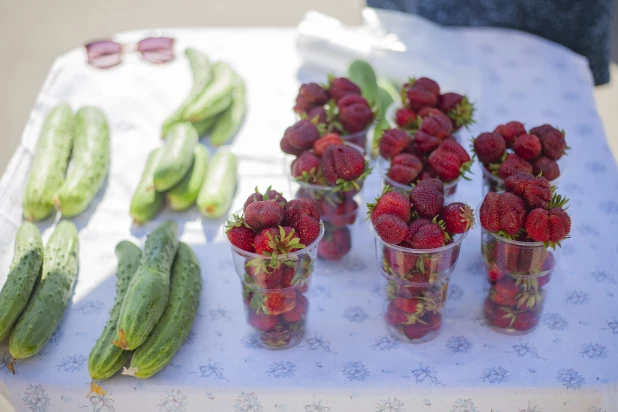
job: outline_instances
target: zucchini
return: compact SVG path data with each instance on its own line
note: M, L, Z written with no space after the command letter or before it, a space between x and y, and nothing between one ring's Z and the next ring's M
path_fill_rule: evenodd
M197 258L191 247L184 243L180 243L172 268L171 279L171 286L169 302L163 315L152 331L150 335L143 344L136 349L131 360L130 368L124 370L123 374L134 376L141 379L149 378L164 368L172 359L175 354L185 341L190 331L198 309L202 285L202 281L199 263Z
M40 274L43 257L43 246L40 232L34 224L24 221L17 232L14 247L14 254L7 279L0 292L0 343L8 337L13 326L25 308Z
M86 209L102 186L108 174L110 158L110 137L108 123L104 113L96 107L86 106L79 109L75 118L74 144L72 154L71 168L63 184L54 197L54 203L56 207L64 216L71 217L78 215Z
M369 102L370 106L375 106L379 104L379 90L375 72L370 64L364 60L356 60L351 63L348 69L348 77L361 88L363 97Z
M129 356L130 352L121 349L111 343L116 336L116 329L121 305L129 284L136 272L139 265L142 253L140 248L134 244L128 241L121 241L116 245L115 253L118 260L117 269L116 294L113 307L108 320L104 328L102 333L96 342L90 353L88 361L88 368L90 376L93 380L104 380L111 377L123 367ZM100 386L93 382L91 385L91 391L101 394L105 393Z
M216 115L222 112L232 104L233 73L231 68L227 63L219 61L213 65L213 71L214 79L194 101L187 108L183 115L183 119L192 122L197 122Z
M168 198L171 209L177 211L182 211L191 207L195 202L203 183L206 173L210 154L205 146L198 144L194 150L193 162L191 167L185 177L173 188L168 193Z
M232 104L219 116L214 124L210 137L210 143L214 146L220 146L224 144L237 133L242 123L246 108L246 92L244 83L242 79L237 73L233 72L233 79L234 85L232 93Z
M153 180L155 190L159 192L167 191L179 183L187 173L193 161L193 152L199 140L199 136L190 122L176 123L170 130L168 137L163 148L163 152L160 160L155 170Z
M41 280L36 286L29 302L10 335L9 348L12 359L7 367L14 373L14 363L16 359L28 358L38 353L43 347L56 329L62 318L71 297L73 286L77 276L79 261L79 243L77 230L74 224L68 221L60 221L45 246Z
M237 179L237 158L232 152L220 150L215 154L210 162L203 184L198 196L197 203L199 210L205 216L211 218L217 218L223 216L230 207L236 187Z
M130 207L130 214L136 224L142 224L156 216L164 206L165 202L165 195L156 191L154 188L153 178L155 169L159 162L163 151L161 147L151 152L148 157L146 163L142 176L133 196Z
M124 350L133 350L144 342L162 315L167 305L170 289L170 271L178 246L178 227L175 221L166 221L160 225L147 236L144 249L138 269L129 285L121 306L118 321L116 338L112 343Z
M26 186L23 202L23 213L25 218L30 221L46 219L54 210L53 201L54 195L63 183L69 162L69 158L73 142L73 113L68 104L62 103L51 110L44 121L37 144L35 155Z

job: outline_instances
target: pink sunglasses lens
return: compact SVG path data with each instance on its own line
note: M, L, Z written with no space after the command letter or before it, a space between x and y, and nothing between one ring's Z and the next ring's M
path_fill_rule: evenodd
M142 55L145 60L154 63L165 63L174 59L174 53L173 48L175 39L163 37L152 37L141 40L138 44L137 49Z
M120 44L110 40L104 40L90 43L85 46L87 54L88 63L98 68L107 68L115 66L121 62L122 48Z

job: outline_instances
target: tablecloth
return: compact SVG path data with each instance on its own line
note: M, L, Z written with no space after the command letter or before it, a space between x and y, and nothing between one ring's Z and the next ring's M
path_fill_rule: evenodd
M366 10L369 35L381 27L398 46L386 51L376 47L333 54L327 40L306 36L298 40L306 65L296 52L297 31L290 29L169 29L162 32L176 37L178 52L190 45L231 63L247 81L249 109L244 125L231 147L240 157L238 195L232 210L237 209L256 185L287 189L277 141L294 118L291 107L300 82L326 79L321 66L340 73L346 61L358 55L370 59L380 73L399 81L406 75L430 75L451 90L468 92L477 106L476 124L463 134L466 139L515 118L530 126L551 122L565 129L569 146L568 169L559 188L571 198L572 238L565 241L540 326L531 334L519 337L499 335L484 323L481 308L486 292L481 264L479 228L474 229L466 239L450 285L442 333L433 341L411 346L390 338L384 326L373 240L366 223L358 224L351 255L339 264L318 263L309 295L311 304L306 339L297 347L283 351L260 350L248 337L238 283L222 233L222 221L203 220L195 209L183 214L166 211L144 227L133 227L127 210L148 152L160 144L159 129L161 121L181 100L190 88L189 63L181 56L169 65L151 65L130 54L122 65L104 72L85 65L83 51L76 49L57 59L33 108L20 145L0 183L0 285L7 274L15 232L21 221L21 197L41 123L49 108L65 99L75 109L84 104L98 104L109 116L112 135L112 163L106 186L83 215L74 219L80 234L80 271L72 300L59 328L39 355L18 363L15 377L4 367L9 358L6 345L0 345L0 393L19 411L156 411L305 412L500 411L616 411L618 402L618 240L618 174L595 108L592 78L585 60L566 49L530 35L507 30L471 29L443 29L411 16ZM189 338L168 367L148 381L120 375L104 382L107 395L88 395L87 357L105 322L113 301L116 263L113 253L115 243L126 238L143 245L146 232L168 217L181 222L181 239L194 247L202 267L204 284L199 311ZM476 166L473 181L460 182L456 198L476 206L481 200L481 172ZM364 200L372 199L380 186L374 172L366 186ZM55 218L39 223L45 241L53 230ZM122 41L136 40L150 32L122 33Z

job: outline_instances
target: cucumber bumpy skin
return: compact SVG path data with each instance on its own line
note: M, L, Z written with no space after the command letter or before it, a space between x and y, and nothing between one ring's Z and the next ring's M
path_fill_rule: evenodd
M142 224L156 216L164 206L165 202L165 197L164 193L160 193L155 190L153 180L154 172L163 152L162 148L158 148L151 152L147 159L142 176L133 196L130 207L130 214L136 224Z
M35 155L26 186L23 202L23 212L25 219L30 221L46 219L54 211L53 201L54 195L63 183L69 162L69 157L73 143L74 127L74 120L72 111L68 104L61 103L49 112L43 124L36 147Z
M14 248L14 254L7 279L0 292L0 343L8 337L13 326L25 308L40 274L43 258L43 246L40 232L34 224L24 221L17 232Z
M63 216L70 217L76 216L83 212L92 201L103 184L108 173L110 160L110 137L108 123L104 113L96 107L86 106L79 109L75 117L75 126L74 143L72 155L72 167L63 184L54 197L54 204Z
M180 243L172 268L170 297L169 302L163 315L146 341L136 349L131 360L130 368L124 370L122 374L134 376L141 379L149 378L164 368L172 359L175 354L185 341L192 327L199 306L202 283L201 273L198 260L192 249L186 243Z
M71 297L73 286L77 275L79 263L79 242L77 229L74 224L68 221L60 221L49 240L45 246L41 280L36 286L29 302L10 335L9 350L13 358L8 365L9 369L14 373L14 363L16 359L28 358L38 353L43 347L56 329L62 318Z
M155 190L159 192L167 191L178 184L188 172L193 161L193 152L199 140L198 133L190 122L176 123L170 130L169 134L166 140L160 160L155 170L153 180Z
M177 223L173 221L166 221L160 225L147 236L140 264L137 271L129 285L121 306L118 321L116 338L112 343L124 350L134 350L144 342L162 315L168 302L170 287L170 271L178 246L177 232L178 228Z
M201 94L208 85L213 80L212 65L208 57L200 51L193 48L187 48L184 53L188 58L192 73L193 79L193 84L189 94L181 104L164 122L162 126L162 137L167 136L169 130L175 123L182 122L183 114L188 106L194 102L197 97Z
M210 143L214 146L220 146L224 144L237 133L242 123L246 108L246 92L244 83L242 79L237 73L233 72L233 81L234 87L232 93L232 105L222 113L217 119L213 127L210 138Z
M208 165L208 160L210 155L208 150L205 146L198 144L194 150L194 158L193 163L186 176L173 188L167 194L171 210L182 211L191 207L195 202L203 183L206 173Z
M96 342L90 353L88 361L88 368L90 376L93 380L104 380L111 377L124 366L131 352L123 350L112 344L112 340L116 337L117 324L121 305L129 284L136 272L140 262L142 254L141 249L130 241L120 241L114 250L118 260L117 269L116 294L113 306L108 320L100 336ZM105 394L101 387L93 382L91 385L91 390L96 393Z
M230 106L232 102L233 76L233 72L231 68L227 63L219 61L213 65L213 69L214 79L196 99L193 103L189 105L183 115L183 119L192 122L198 122L207 118L212 117L222 112Z
M200 212L205 216L211 218L217 218L223 216L230 207L236 187L237 179L237 157L231 152L219 150L213 157L209 165L204 182L198 196L197 203Z

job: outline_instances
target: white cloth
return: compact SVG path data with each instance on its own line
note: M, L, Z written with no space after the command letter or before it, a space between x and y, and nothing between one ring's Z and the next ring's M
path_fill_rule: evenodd
M239 285L219 223L202 220L196 210L181 214L167 211L143 228L132 228L127 208L149 151L159 145L159 125L190 89L189 66L181 51L190 45L231 63L247 82L249 112L232 148L240 157L240 182L233 210L239 208L256 185L287 189L277 140L294 119L291 109L300 82L325 79L325 73L302 65L295 49L296 31L285 29L200 29L163 31L177 38L178 57L172 64L155 66L128 55L120 67L103 71L86 66L82 50L74 50L57 59L40 94L25 129L22 141L0 183L0 276L7 276L15 232L21 221L21 197L42 119L52 106L64 99L75 109L84 104L98 104L110 118L113 151L110 176L105 189L83 215L73 220L80 230L80 270L74 296L59 328L39 356L17 362L14 377L4 367L9 355L5 344L0 346L0 392L20 411L231 411L235 412L436 411L611 411L618 403L618 277L616 263L618 223L617 172L593 100L592 77L583 58L563 48L528 34L498 29L444 29L412 16L366 10L368 33L393 32L407 49L403 52L358 47L333 55L329 39L302 35L298 44L308 62L341 71L349 59L363 55L375 64L379 74L400 80L406 76L428 76L440 81L445 89L468 93L477 106L476 121L466 138L515 118L532 127L545 122L558 125L567 131L569 169L559 188L571 198L572 238L564 242L562 261L550 284L549 300L539 328L528 336L513 337L497 334L482 323L481 306L486 294L480 260L480 239L478 227L466 239L453 276L441 335L429 343L409 346L389 339L381 314L382 306L373 241L365 221L356 228L352 255L339 265L317 265L311 291L308 330L303 344L286 351L268 351L254 348L245 338L247 334ZM165 218L176 218L182 225L182 240L190 243L200 258L204 280L202 299L191 337L163 371L147 382L120 375L102 383L108 395L88 397L87 356L104 325L113 302L116 260L112 252L118 240L131 239L143 245L144 235ZM460 183L457 198L476 206L481 200L481 172L476 166L474 180ZM371 200L378 187L375 172L363 196ZM39 224L46 241L53 228L53 219ZM149 33L138 32L121 35L122 40L138 39ZM345 35L340 43L339 50L347 49Z

